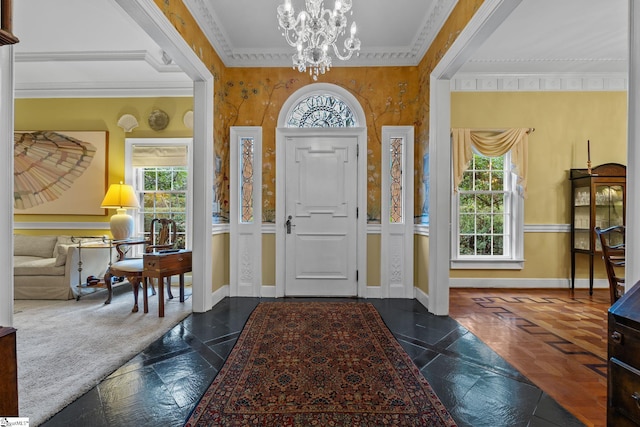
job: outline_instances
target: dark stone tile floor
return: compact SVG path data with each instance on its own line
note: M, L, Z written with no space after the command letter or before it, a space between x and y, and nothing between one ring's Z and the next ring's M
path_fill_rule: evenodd
M194 313L96 386L43 424L44 427L91 426L134 426L139 427L182 426L184 422L223 365L251 312L262 301L311 300L299 298L293 299L226 298L206 313ZM389 328L429 382L460 427L583 426L579 421L467 330L450 317L431 315L418 301L397 299L381 300L349 300L369 302L376 307ZM321 299L332 302L341 299Z

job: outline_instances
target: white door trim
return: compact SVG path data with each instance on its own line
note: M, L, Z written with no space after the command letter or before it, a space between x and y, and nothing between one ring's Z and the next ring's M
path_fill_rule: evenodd
M231 127L230 134L231 154L230 163L230 296L261 297L262 271L262 147L262 128L258 126ZM252 196L253 216L252 222L241 222L241 177L240 162L242 158L241 145L241 140L250 137L253 141L253 174L252 178L253 188Z
M7 45L0 48L0 135L6 143L2 144L2 163L0 185L0 193L5 201L4 208L0 214L0 239L5 243L0 250L0 265L3 271L11 272L10 277L4 280L4 284L0 285L0 325L13 326L14 296L13 255L13 230L14 198L14 146L7 141L13 141L14 127L14 88L15 84L14 67L14 45Z
M414 126L382 126L382 166L381 170L382 178L381 217L381 260L380 264L381 284L381 297L386 298L414 298L413 264L414 196ZM391 178L390 174L391 166L390 142L392 138L399 138L403 139L402 150L401 184L402 192L402 221L397 223L390 223Z
M637 182L640 177L638 170L640 164L640 143L638 139L640 135L640 122L637 117L640 110L640 97L638 93L640 86L640 56L638 52L640 45L640 5L635 1L629 0L629 64L628 79L629 77L627 127L628 131L627 150L627 158L626 225L627 258L636 260L640 259L640 247L638 241L640 237L640 187ZM630 290L640 279L640 263L634 262L628 265L625 272L626 278L625 289Z
M204 312L213 308L214 300L212 289L212 240L213 160L213 116L214 84L213 77L210 71L167 18L153 0L115 0L132 18L175 62L194 82L194 100L193 156L194 160L193 171L193 195L192 201L193 229L199 231L193 235L192 247L193 253L192 266L193 270L192 301L192 311L197 312Z
M193 179L192 175L193 163L193 138L125 138L125 161L124 180L126 184L133 185L134 176L132 163L133 147L137 145L156 146L160 145L177 146L187 146L188 166L187 164L188 178L187 199L190 203L186 208L186 225L185 230L186 236L186 248L191 250L193 214L191 207L193 205L192 201L193 195ZM136 220L136 228L141 224ZM139 229L135 232L140 233Z
M430 77L429 156L430 183L429 206L430 234L429 238L428 301L428 310L437 315L447 315L449 311L450 270L449 265L451 249L450 232L451 210L451 190L450 99L450 80L459 69L519 4L523 0L485 0L478 10L432 72Z
M290 137L308 137L321 136L329 134L333 136L356 137L358 142L360 154L357 161L358 197L357 203L359 214L357 221L357 267L359 274L357 287L358 297L366 297L367 245L367 231L366 226L367 212L366 208L367 204L367 137L366 128L362 127L353 128L276 128L276 135L276 186L276 276L275 297L285 297L285 241L286 235L285 228L286 202L285 198L286 168L286 139Z

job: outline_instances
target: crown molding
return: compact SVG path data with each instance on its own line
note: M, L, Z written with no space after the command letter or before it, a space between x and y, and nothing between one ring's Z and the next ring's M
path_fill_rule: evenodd
M138 97L154 97L159 96L174 97L193 96L193 83L185 78L185 81L150 81L146 82L132 81L56 82L15 83L15 98L45 98ZM133 50L129 51L68 51L15 53L15 63L87 62L102 62L108 67L117 65L108 63L125 62L144 62L160 74L184 73L179 66L173 63L166 64L146 50Z
M222 29L217 23L219 20L215 14L203 0L183 0L183 2L198 25L214 48L216 52L225 65L228 66L228 60L234 55L227 41L228 37L224 33Z
M506 73L502 74L492 73L458 73L451 80L451 92L517 91L628 91L628 73L611 73Z
M134 81L132 82L93 82L73 83L65 82L16 84L15 91L15 99L41 98L104 98L127 97L193 97L193 82L144 82Z
M426 19L422 27L413 44L412 51L413 56L418 59L416 65L421 61L425 54L454 8L458 2L458 0L441 0L435 2L432 10Z
M226 67L292 67L291 59L292 51L286 48L269 51L234 50L230 45L226 34L222 26L217 23L221 21L211 6L212 2L208 2L204 0L184 0L185 5L223 62ZM339 63L341 67L379 66L417 66L456 4L458 0L440 0L435 2L433 8L425 18L422 28L409 48L383 49L370 48L361 50L358 55L353 57L348 61Z
M172 63L166 64L157 59L148 50L135 50L131 51L79 51L39 52L15 53L15 63L48 62L114 62L143 61L160 73L170 73L168 72L182 73L180 67Z

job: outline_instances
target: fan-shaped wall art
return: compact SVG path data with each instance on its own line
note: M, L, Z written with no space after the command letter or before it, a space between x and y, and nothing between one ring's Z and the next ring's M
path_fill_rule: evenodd
M99 207L106 191L107 175L107 131L32 131L32 132L14 132L14 213L19 214L103 215L108 211Z

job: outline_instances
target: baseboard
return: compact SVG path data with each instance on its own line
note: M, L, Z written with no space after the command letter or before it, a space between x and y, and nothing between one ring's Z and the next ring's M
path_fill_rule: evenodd
M417 301L421 303L424 307L428 309L429 303L429 295L417 287L414 287L414 296Z
M531 289L535 288L544 289L568 289L572 286L570 279L562 278L538 279L540 278L523 279L513 278L450 278L450 288L514 288ZM589 279L575 279L575 289L589 289ZM607 279L594 279L594 289L607 289L609 285Z
M212 294L212 307L213 307L223 300L224 298L228 297L230 292L230 288L229 285L223 285L223 286L219 288L215 291Z
M274 285L262 285L261 287L260 296L264 298L276 298L276 286Z

